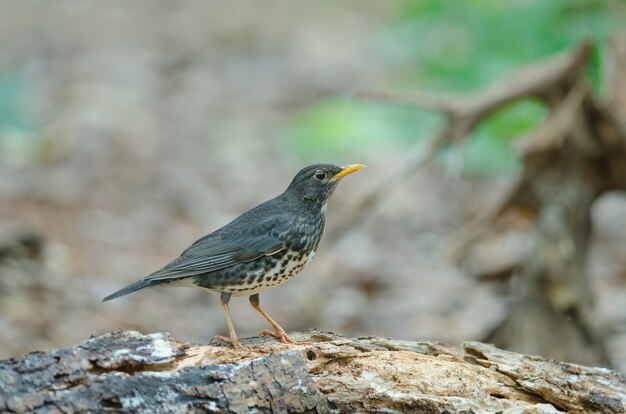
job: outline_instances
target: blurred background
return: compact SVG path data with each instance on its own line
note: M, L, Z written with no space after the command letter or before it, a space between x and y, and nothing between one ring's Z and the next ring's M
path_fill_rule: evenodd
M369 167L343 181L328 207L327 232L339 227L353 206L402 162L407 151L441 127L442 115L356 97L357 92L381 89L462 92L480 89L527 63L570 49L586 36L597 40L588 77L601 95L602 59L608 35L626 26L626 3L615 0L486 0L467 2L428 0L384 2L372 0L297 2L287 0L102 2L3 0L0 4L0 357L63 346L118 328L170 332L179 340L201 342L228 331L217 297L192 289L151 289L101 305L103 296L160 268L200 236L214 230L255 205L282 192L299 169L314 162L365 163ZM496 113L475 129L464 150L461 175L449 175L446 154L414 175L357 226L330 244L322 242L315 261L292 282L260 296L265 308L287 331L317 328L347 335L380 335L403 339L457 342L484 339L507 316L510 280L482 280L441 253L447 239L509 185L522 166L508 143L535 128L547 114L543 105L525 100ZM588 266L590 287L614 367L626 370L626 194L614 193L602 197L593 207L594 232ZM230 302L239 336L252 336L267 325L243 297ZM528 241L523 230L485 246L481 267L523 249Z

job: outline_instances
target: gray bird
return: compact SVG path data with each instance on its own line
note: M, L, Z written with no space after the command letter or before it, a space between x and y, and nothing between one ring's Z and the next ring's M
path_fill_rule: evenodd
M341 167L329 164L315 164L299 171L286 190L278 196L261 204L246 212L228 224L196 241L177 258L156 272L105 297L103 302L152 286L196 286L212 293L220 294L221 303L228 325L230 338L215 337L231 344L238 350L242 348L235 331L228 305L231 296L248 296L251 304L269 323L275 330L260 333L272 335L285 343L294 342L276 322L259 305L259 293L285 283L293 278L314 256L323 232L327 203L338 183L345 176L361 169L364 165L358 164Z

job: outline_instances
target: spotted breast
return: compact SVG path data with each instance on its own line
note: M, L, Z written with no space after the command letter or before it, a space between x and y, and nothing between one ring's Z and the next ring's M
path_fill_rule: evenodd
M194 279L194 284L212 293L223 292L230 293L234 296L241 296L252 295L283 284L290 280L306 266L314 258L315 250L307 251L286 249L271 256L267 256L248 263L244 263L212 274L211 277L198 277Z

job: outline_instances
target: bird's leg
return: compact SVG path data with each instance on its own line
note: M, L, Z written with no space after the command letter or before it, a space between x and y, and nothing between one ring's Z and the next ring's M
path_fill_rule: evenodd
M297 342L288 337L284 329L277 324L260 306L259 293L249 296L250 302L253 308L259 312L275 330L275 333L269 330L265 330L259 333L259 335L269 335L273 336L278 339L283 343L288 343L293 344Z
M220 298L221 305L225 314L229 330L230 338L228 338L221 336L215 336L214 339L215 339L232 344L234 348L238 351L245 350L238 339L237 335L235 331L230 312L228 304L231 297L231 293L222 292Z

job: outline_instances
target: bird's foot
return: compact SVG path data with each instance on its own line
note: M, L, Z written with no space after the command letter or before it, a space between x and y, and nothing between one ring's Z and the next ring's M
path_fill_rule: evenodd
M296 344L297 342L293 340L287 335L285 331L281 329L279 330L277 329L276 331L266 330L261 331L258 336L268 335L272 336L280 340L280 342L285 343L292 344Z
M231 344L236 351L245 351L248 349L244 347L243 347L237 337L229 338L222 336L215 336L214 335L213 340L217 340L223 342Z

